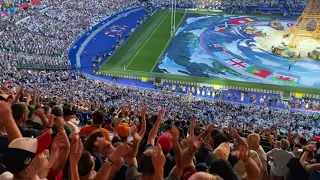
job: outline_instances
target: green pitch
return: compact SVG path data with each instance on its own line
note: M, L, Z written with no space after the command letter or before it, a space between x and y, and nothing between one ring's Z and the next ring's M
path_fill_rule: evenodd
M139 27L122 48L106 63L100 68L100 71L117 70L123 70L125 65L127 71L132 71L151 72L169 43L170 43L171 15L170 11L164 10L159 10L158 12L148 19L143 25ZM178 11L175 16L177 28L184 17L185 12L181 11Z
M283 86L263 84L235 81L222 79L217 79L198 77L157 73L152 72L154 67L156 66L162 54L170 43L171 39L170 36L171 14L169 10L158 10L154 15L150 17L140 26L134 32L109 60L102 65L99 71L102 72L115 75L122 75L134 77L144 77L153 78L158 77L165 79L173 80L182 82L210 84L215 84L227 86L238 86L252 88L297 92L303 93L320 94L319 89L313 89L301 87ZM185 11L177 11L176 16L176 29L178 29L186 13ZM187 12L190 13L210 14L213 12L199 11L194 12Z

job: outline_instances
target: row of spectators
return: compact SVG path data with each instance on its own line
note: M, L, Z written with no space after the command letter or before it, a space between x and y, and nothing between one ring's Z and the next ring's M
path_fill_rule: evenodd
M51 95L48 89L44 92L41 85L31 91L26 87L16 87L10 88L11 84L1 87L0 112L0 179L4 180L21 179L29 180L40 179L80 179L99 180L103 179L134 180L164 179L169 180L206 180L213 179L236 180L240 179L247 180L277 180L281 179L296 180L308 179L315 180L319 179L320 159L318 154L320 136L308 137L308 133L295 133L290 127L286 133L281 132L282 124L300 122L311 123L306 120L299 119L305 115L288 113L284 115L281 110L272 110L269 114L265 109L252 106L238 106L232 103L195 100L189 101L177 95L170 95L164 92L157 93L115 86L105 87L107 92L117 93L116 97L104 96L108 98L103 104L92 99L90 103L80 100L72 104L68 100ZM286 118L292 116L291 120L275 122L279 126L274 125L260 126L268 118ZM90 121L84 126L79 125L78 113L88 112ZM244 120L252 114L254 118L262 115L264 119L259 119L254 122ZM215 114L214 121L207 121L207 113ZM62 76L53 80L50 84L53 88ZM62 97L68 87L54 90L60 92ZM93 80L80 79L78 83L84 82ZM99 90L93 94L99 96ZM232 119L224 115L233 115ZM83 90L82 97L87 97ZM87 90L94 86L86 86ZM77 91L82 91L81 85ZM50 75L43 72L38 74Z

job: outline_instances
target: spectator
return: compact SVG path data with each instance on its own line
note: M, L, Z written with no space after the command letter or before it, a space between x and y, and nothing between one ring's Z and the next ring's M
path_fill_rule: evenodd
M110 140L110 136L108 131L105 129L101 128L102 125L104 120L104 112L100 111L95 111L93 114L93 121L92 119L93 124L91 125L86 126L81 128L79 133L80 137L82 135L87 136L91 133L96 130L99 130L103 132L106 140Z

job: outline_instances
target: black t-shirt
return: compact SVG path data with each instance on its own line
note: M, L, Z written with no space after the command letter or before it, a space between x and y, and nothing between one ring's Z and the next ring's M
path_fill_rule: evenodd
M300 180L309 179L309 175L302 166L299 161L301 159L297 158L291 158L287 164L288 169L289 167L289 172L287 176L287 179L290 180Z
M164 167L164 177L167 177L170 173L173 168L176 164L174 156L168 155L170 156L166 157L166 161Z
M196 162L199 163L204 163L206 159L207 156L211 153L211 149L207 147L207 145L206 144L202 144L199 150L196 154L195 156L196 158Z

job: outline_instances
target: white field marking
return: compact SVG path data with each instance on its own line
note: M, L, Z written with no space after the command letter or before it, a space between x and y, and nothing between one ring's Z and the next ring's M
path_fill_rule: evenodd
M155 67L158 63L158 62L160 59L162 55L171 41L171 39L175 36L171 36L173 37L170 37L167 43L159 56L153 67L150 72L152 72ZM179 27L180 27L181 23L184 18L184 17L186 14L186 12L185 12L178 25L177 28L176 28L174 33L172 34L174 35Z
M130 61L126 67L127 70L128 68L131 63L143 48L149 40L157 30L167 17L169 13L167 13L167 14L163 20L161 22L156 28L145 42L140 48L135 55Z

